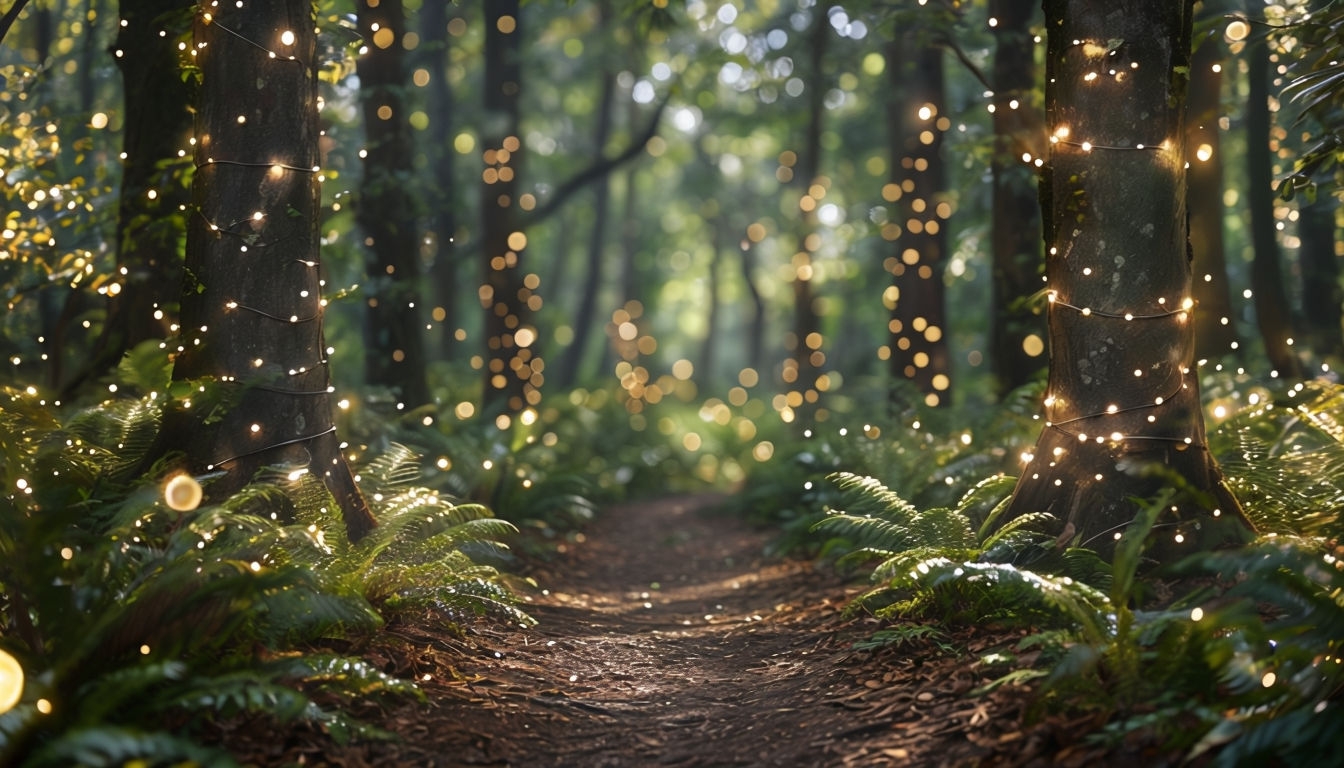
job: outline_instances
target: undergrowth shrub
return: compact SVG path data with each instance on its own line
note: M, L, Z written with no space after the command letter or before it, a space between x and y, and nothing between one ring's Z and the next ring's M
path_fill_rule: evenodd
M1322 765L1339 761L1330 738L1344 723L1338 700L1344 680L1339 644L1344 641L1344 580L1339 547L1344 486L1344 388L1326 381L1298 385L1276 396L1258 393L1252 403L1210 431L1209 443L1262 539L1246 549L1193 555L1180 564L1145 562L1145 547L1160 511L1184 490L1176 485L1142 504L1107 563L1088 550L1067 548L1035 529L1050 518L1031 514L991 533L1014 482L1008 475L992 474L951 504L927 503L948 454L931 450L923 469L936 471L932 483L897 462L870 473L836 472L813 531L821 551L842 553L839 563L871 565L873 586L850 606L889 619L917 617L946 621L990 621L1035 628L1015 651L1040 651L1034 668L1011 669L989 687L1035 680L1040 692L1035 713L1054 707L1093 709L1108 715L1108 725L1089 738L1118 741L1141 729L1194 757L1211 752L1216 765L1256 764L1272 756ZM996 652L980 661L991 667L1013 659L1013 652ZM900 450L887 447L872 452L900 457ZM891 488L911 489L909 501Z
M415 684L388 676L360 659L312 649L331 639L367 633L411 611L433 610L448 623L479 615L526 623L500 573L482 561L503 548L500 539L515 530L479 505L460 504L416 484L419 459L395 445L363 467L364 487L380 526L358 543L348 541L339 512L321 482L304 471L277 467L220 504L173 509L164 498L165 469L157 467L144 477L134 475L157 427L158 410L152 400L117 401L87 410L61 425L35 393L10 389L0 396L0 569L0 648L18 661L26 678L19 704L0 716L0 764L13 765L232 764L227 752L192 741L195 724L243 715L312 723L339 740L387 735L344 714L349 702L389 696L420 696Z

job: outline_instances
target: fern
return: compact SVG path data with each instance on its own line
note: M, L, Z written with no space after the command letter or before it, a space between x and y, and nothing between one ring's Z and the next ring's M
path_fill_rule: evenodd
M65 429L22 392L7 390L0 394L0 474L7 486L31 491L0 498L0 592L4 597L0 636L6 649L20 660L29 682L23 702L0 718L0 763L119 765L139 759L149 764L231 764L227 756L161 730L166 722L189 723L243 715L312 723L338 739L388 735L312 699L311 694L340 702L379 696L419 696L414 684L387 676L361 660L291 651L305 642L372 630L402 611L441 610L458 622L489 614L517 624L528 622L498 571L473 557L505 552L501 539L514 530L478 505L460 504L412 484L419 478L418 457L398 446L364 467L368 492L383 525L358 545L348 541L336 506L319 479L283 466L262 473L255 483L219 504L182 513L167 509L152 478L131 478L158 425L153 401L116 402L82 412ZM58 716L38 716L35 705L39 697L57 702Z
M154 766L166 766L192 764L208 768L232 768L237 762L225 752L200 746L187 739L161 731L146 731L108 726L96 726L75 730L35 753L25 764L29 768L67 768L74 765L90 768L119 767L137 763Z

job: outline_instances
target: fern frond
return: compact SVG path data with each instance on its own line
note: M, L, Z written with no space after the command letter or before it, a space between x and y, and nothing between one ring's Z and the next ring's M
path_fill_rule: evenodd
M152 765L176 765L186 763L208 768L236 768L237 762L224 751L204 747L188 739L160 731L150 732L129 728L101 726L81 728L64 734L58 739L44 746L24 764L33 768L66 768L73 765L94 767L105 766L109 768L137 763Z
M360 483L367 493L390 495L404 490L421 481L422 472L419 457L416 452L403 444L392 442L375 457L360 469Z

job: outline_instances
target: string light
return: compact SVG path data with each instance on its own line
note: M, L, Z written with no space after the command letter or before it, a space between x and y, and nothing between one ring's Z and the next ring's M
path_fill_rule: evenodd
M298 62L298 58L293 55L282 55L273 50L219 22L209 12L202 13L202 20L208 25L212 25L220 29L251 46L267 54L269 58L293 62ZM281 41L286 45L292 45L294 41L294 35L292 31L286 30L281 34ZM204 42L197 47L204 47Z

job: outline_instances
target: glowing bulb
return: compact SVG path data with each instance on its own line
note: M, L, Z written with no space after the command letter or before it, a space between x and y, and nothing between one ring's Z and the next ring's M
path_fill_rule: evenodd
M198 507L203 499L203 490L199 483L189 475L184 473L175 475L165 484L164 491L165 502L171 509L181 512L191 511Z
M281 35L281 40L282 44L289 46L294 44L296 38L293 32L289 30L284 30Z
M24 675L22 667L14 657L4 650L0 650L0 714L7 712L13 708L21 698L24 686Z

